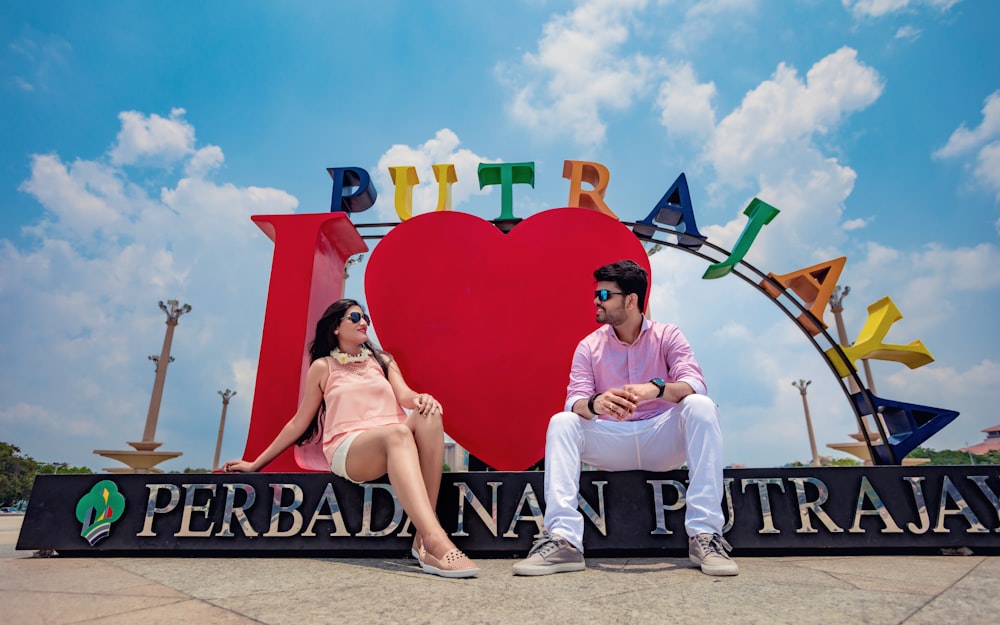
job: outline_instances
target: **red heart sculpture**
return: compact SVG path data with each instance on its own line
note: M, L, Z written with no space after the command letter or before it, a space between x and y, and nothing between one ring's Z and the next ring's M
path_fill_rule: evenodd
M393 228L373 250L365 275L366 298L381 345L397 359L411 388L432 394L443 403L445 431L463 447L498 471L524 470L543 457L546 426L551 415L563 409L573 351L580 339L596 328L593 271L601 265L630 257L649 271L648 256L637 237L617 220L595 210L559 207L526 218L505 235L493 223L462 212L434 212L414 217Z

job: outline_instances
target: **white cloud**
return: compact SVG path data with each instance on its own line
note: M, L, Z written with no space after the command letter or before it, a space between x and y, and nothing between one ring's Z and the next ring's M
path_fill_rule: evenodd
M629 38L631 22L636 12L645 8L647 0L592 0L583 3L567 14L557 16L545 25L537 52L524 54L519 64L500 64L496 69L498 77L514 94L508 110L514 119L539 134L547 136L568 135L577 143L587 146L600 145L604 139L607 126L601 117L602 112L626 109L647 86L647 80L654 70L654 64L640 53L626 58L617 55Z
M1000 417L994 408L996 380L1000 379L1000 363L985 358L964 368L943 365L936 363L913 370L900 368L879 379L879 395L892 398L902 398L911 403L958 411L959 415L953 423L927 441L924 446L934 449L957 449L980 442L986 437L980 431L1000 423ZM936 389L947 389L946 395Z
M811 260L815 262L828 259L832 249L816 248L815 241L822 240L835 247L840 241L830 234L844 231L839 222L845 201L853 189L856 171L825 154L817 142L852 112L864 109L881 96L884 84L876 71L858 61L856 51L845 47L820 60L810 68L803 81L794 68L781 63L772 77L747 93L738 107L722 119L711 131L700 158L713 167L718 176L711 189L716 195L715 201L740 205L740 210L729 223L702 230L723 245L733 245L747 222L742 210L754 195L780 210L781 214L759 235L773 244L754 245L747 260L774 265ZM733 191L748 189L753 195L737 194Z
M818 134L823 135L847 113L864 109L882 94L883 84L876 71L858 62L856 50L845 47L817 62L808 72L804 81L799 78L795 69L781 63L770 81L766 81L747 94L739 108L720 122L707 154L724 177L737 179L759 169L759 160L762 156L770 161L782 157L780 153Z
M842 0L844 7L850 9L854 15L859 17L864 16L877 17L904 9L911 3L911 0Z
M982 110L983 120L978 126L970 131L963 122L952 134L945 145L933 153L934 158L947 158L959 156L979 148L991 140L1000 137L1000 91L996 91L986 97Z
M956 158L971 153L975 153L975 163L973 169L974 178L985 190L995 194L996 200L1000 203L1000 91L996 91L986 97L982 110L982 122L971 130L963 123L954 131L944 146L933 153L933 158Z
M480 163L492 163L501 161L478 155L467 149L459 148L461 141L453 131L446 128L438 131L433 138L416 147L398 144L392 146L380 157L374 172L370 172L375 188L381 190L375 205L376 212L381 221L395 222L399 219L395 208L394 185L388 167L403 166L414 166L420 183L412 189L412 210L414 215L434 211L438 203L438 186L432 167L436 164L454 164L457 180L452 187L452 208L459 208L471 198L488 194L492 191L491 185L480 190L478 180L478 167Z
M740 28L744 17L757 11L759 0L702 0L686 3L668 16L669 28L663 29L662 1L657 3L657 10L647 10L648 0L585 0L568 13L555 16L544 27L536 51L524 54L518 62L497 64L497 78L510 92L509 113L514 121L527 127L536 135L550 138L568 136L579 145L594 148L604 143L609 114L627 109L653 91L655 82L666 75L667 81L655 93L663 114L662 121L674 133L697 136L715 123L709 101L715 93L713 83L697 85L692 68L686 63L672 64L662 57L630 52L639 42L650 40L661 46L665 40L673 50L684 53L699 46L722 27L729 31Z
M996 340L992 327L973 324L959 330L953 326L957 318L974 319L981 315L992 316L991 310L978 310L984 297L989 302L1000 289L1000 277L981 270L1000 262L1000 249L996 245L983 243L970 247L950 248L940 244L928 244L921 250L906 252L869 242L863 253L851 256L840 283L851 285L851 308L845 307L845 318L856 333L867 317L865 307L888 294L905 318L899 325L902 330L893 330L894 342L906 343L915 338L922 339L935 356L941 354L943 362L961 362L967 359L963 349Z
M912 255L912 267L918 275L937 275L941 287L951 291L975 291L990 290L1000 287L1000 274L990 271L984 272L981 268L998 266L1000 262L1000 250L993 244L981 243L972 248L967 247L952 249L948 249L938 243L930 243L923 250Z
M857 218L855 219L847 220L842 224L842 228L846 231L852 231L861 229L866 227L874 218Z
M177 162L194 151L195 135L194 129L183 117L186 111L181 108L173 108L168 119L154 113L148 116L135 111L126 111L119 113L121 125L116 141L109 154L113 165L129 165L149 163L155 166L164 166Z
M721 30L730 33L744 28L744 24L752 23L751 14L755 12L759 4L758 0L698 0L690 3L681 20L676 24L672 24L669 30L668 39L671 48L681 53L688 53L696 49Z
M690 138L693 143L708 138L715 126L715 113L711 101L717 93L714 83L699 83L689 62L668 69L666 79L660 86L657 103L661 110L661 122L670 135Z
M970 368L963 372L958 371L949 367L924 367L910 372L902 371L887 377L887 382L893 386L901 388L908 386L931 388L941 385L952 386L955 395L979 394L993 386L1000 377L1000 363L986 359L973 364ZM996 418L1000 423L1000 415Z
M252 403L254 393L258 362L257 359L245 358L235 360L231 363L232 377L237 388L243 389L242 398L248 405ZM250 411L243 413L248 416Z
M130 205L122 182L110 168L99 163L78 160L69 166L65 165L56 154L32 156L31 177L20 185L19 189L32 195L55 216L59 229L85 235L115 227L122 219L128 216Z
M0 407L0 423L5 433L17 431L25 423L31 423L33 428L51 438L68 438L100 435L100 428L92 421L68 419L64 408L19 402L15 405ZM37 461L60 461L55 458L34 456ZM22 452L28 453L24 448Z
M59 36L35 31L29 27L25 27L25 35L18 40L7 43L7 48L12 54L8 65L13 66L15 74L11 78L14 85L20 90L27 92L47 92L62 81L69 70L73 52L72 45Z
M196 151L185 166L185 174L190 177L203 178L212 171L221 166L224 161L224 156L222 150L218 146L210 145Z
M23 78L19 76L14 76L12 80L17 88L23 91L32 92L36 90L34 85Z
M922 30L910 25L899 27L895 35L895 39L903 39L911 41L916 41L922 34Z
M0 417L6 438L28 453L37 448L52 456L38 459L98 467L115 464L92 455L92 449L120 449L142 435L154 368L146 356L160 353L165 321L155 302L175 298L194 307L177 328L157 436L167 450L182 442L185 454L174 468L210 465L217 429L204 415L217 413L216 388L235 387L240 393L230 412L236 422L245 424L253 393L253 364L257 359L272 245L249 219L252 214L289 213L298 201L282 190L209 182L196 176L223 164L222 150L212 145L196 150L193 127L179 121L176 109L172 121L161 118L136 134L135 120L154 120L157 115L123 114L117 145L133 147L116 153L142 159L164 157L163 168L177 164L192 177L180 177L153 196L125 172L102 160L75 159L68 167L57 154L33 156L31 176L20 186L47 210L43 218L25 231L31 240L23 246L0 239L0 314L5 330L0 357L9 364L0 376ZM59 393L52 393L52 380L58 380Z
M1000 203L1000 140L987 145L982 148L977 156L974 172L977 180L987 189L994 192L996 201Z
M926 5L938 11L945 12L961 0L842 0L843 6L849 9L855 17L862 18L868 17L873 18L878 18L889 14L913 10L922 5Z

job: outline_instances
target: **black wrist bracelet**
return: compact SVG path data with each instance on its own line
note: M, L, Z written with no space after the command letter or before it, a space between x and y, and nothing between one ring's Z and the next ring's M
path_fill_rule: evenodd
M589 398L587 406L590 413L596 416L597 414L594 404L596 399L601 393L596 393Z

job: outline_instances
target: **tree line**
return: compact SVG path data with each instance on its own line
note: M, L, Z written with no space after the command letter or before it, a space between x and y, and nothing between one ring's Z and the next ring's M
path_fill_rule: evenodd
M95 473L89 467L75 466L59 462L40 462L25 454L15 445L0 441L0 507L10 507L29 498L35 477L40 474L90 474ZM170 471L170 473L210 473L207 468L186 468L181 471Z
M36 476L40 474L90 474L94 472L89 467L71 466L66 463L37 461L25 454L16 446L0 441L0 507L14 506L19 501L28 499ZM924 447L918 447L908 456L915 458L929 458L927 465L995 465L1000 464L1000 451L992 451L985 454L973 454L958 450L935 450ZM823 466L859 466L860 462L850 458L833 458L822 456ZM185 468L181 473L208 473L209 469L199 468ZM805 466L809 464L797 460L784 466Z
M88 474L93 472L86 467L76 467L63 463L38 462L31 457L22 453L18 447L5 442L0 442L0 507L14 506L19 501L28 500L36 475L41 474Z

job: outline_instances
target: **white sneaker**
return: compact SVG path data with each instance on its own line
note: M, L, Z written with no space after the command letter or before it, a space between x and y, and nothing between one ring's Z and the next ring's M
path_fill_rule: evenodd
M582 553L570 543L561 537L548 535L547 533L535 541L526 559L513 565L514 573L518 575L537 576L563 572L580 571L585 569L585 562Z
M704 574L715 576L734 576L739 574L739 568L726 552L732 550L731 545L721 536L717 534L700 534L689 539L689 558L691 562L699 566Z

